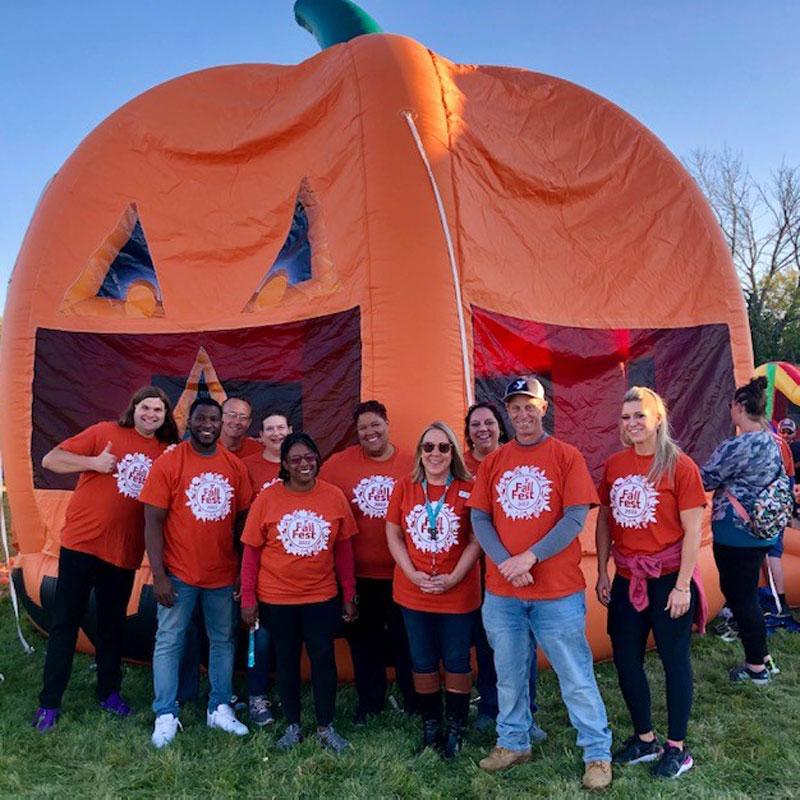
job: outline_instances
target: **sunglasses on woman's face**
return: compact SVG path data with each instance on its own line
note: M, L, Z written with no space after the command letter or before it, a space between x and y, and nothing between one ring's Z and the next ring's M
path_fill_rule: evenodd
M431 453L438 448L439 452L443 454L451 453L452 445L449 443L439 443L437 444L429 442L424 442L421 446L422 451L426 453Z
M310 453L307 454L291 456L287 458L287 462L294 467L299 467L304 462L313 464L317 462L317 458L316 454Z

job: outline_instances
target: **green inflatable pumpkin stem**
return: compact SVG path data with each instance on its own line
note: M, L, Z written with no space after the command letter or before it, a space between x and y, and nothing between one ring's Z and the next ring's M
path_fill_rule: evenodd
M362 34L381 33L382 29L369 15L353 2L349 0L296 0L294 7L295 17L299 25L310 32L323 50L333 45L348 41Z

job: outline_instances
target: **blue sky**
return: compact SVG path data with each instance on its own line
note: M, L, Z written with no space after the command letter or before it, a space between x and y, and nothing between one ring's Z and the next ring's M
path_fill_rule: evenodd
M794 0L626 0L363 0L362 4L387 31L412 36L453 61L516 66L567 78L610 99L642 121L681 158L695 148L721 149L726 145L741 154L755 176L762 179L781 163L800 164L800 70L797 63L800 4ZM243 62L298 63L318 51L313 38L294 23L291 0L138 0L137 4L93 0L0 0L0 291L0 308L5 304L6 283L42 187L92 128L132 97L167 79L206 67Z

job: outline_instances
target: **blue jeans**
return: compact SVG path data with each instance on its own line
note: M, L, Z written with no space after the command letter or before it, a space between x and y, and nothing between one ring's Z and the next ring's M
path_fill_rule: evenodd
M455 674L471 673L470 654L471 638L475 612L461 614L426 612L401 607L408 637L413 672L420 674L427 674L439 671L440 660L444 665L445 671Z
M180 663L184 648L187 630L191 623L193 611L199 599L202 606L209 643L209 657L208 672L210 687L209 710L214 710L218 705L230 703L232 693L232 677L234 664L235 640L233 586L209 589L189 585L170 575L176 595L173 607L157 606L157 627L153 659L153 678L155 699L152 706L156 716L172 713L177 714L177 700Z
M498 682L497 744L508 749L518 751L530 749L529 729L532 721L529 698L529 683L531 662L537 641L557 674L563 699L572 724L577 730L577 745L583 749L584 761L611 760L611 733L608 727L606 711L596 683L591 652L585 634L585 599L583 591L552 600L530 600L494 595L487 591L482 609L483 620L489 642L493 649Z

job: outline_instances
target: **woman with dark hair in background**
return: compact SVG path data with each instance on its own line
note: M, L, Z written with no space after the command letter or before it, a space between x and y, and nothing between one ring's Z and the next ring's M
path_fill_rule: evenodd
M475 477L484 458L509 441L507 429L501 413L493 403L482 401L472 405L466 414L464 435L467 448L464 457L467 468ZM474 729L481 732L493 729L498 712L497 683L493 652L487 638L481 615L476 614L473 641L476 651L477 672L476 685L479 694L478 715L473 724ZM545 741L548 735L536 722L536 690L538 666L535 655L531 662L529 691L532 720L530 731L531 742L535 744ZM483 564L481 560L481 574L483 583Z
M730 679L735 682L748 681L761 685L768 683L774 663L768 654L766 643L766 628L758 597L758 583L761 566L772 545L777 541L782 528L778 527L770 538L755 538L749 520L759 494L783 477L787 482L780 450L772 434L766 427L766 378L760 377L736 389L730 408L731 420L741 433L721 442L701 470L705 490L714 490L712 512L713 552L719 573L721 589L737 623L746 661L730 671Z
M53 620L45 660L43 686L33 724L39 732L53 729L59 714L62 697L69 680L79 628L88 604L91 590L95 591L97 615L96 657L97 667L97 695L102 708L121 718L133 712L120 695L122 640L126 611L135 575L144 554L144 509L137 499L154 460L179 439L169 400L161 388L149 386L138 389L118 421L99 422L58 445L44 456L41 466L59 474L80 473L79 481L67 507L65 523L62 532Z
M470 649L475 613L481 602L478 562L480 547L472 534L467 505L472 484L454 433L444 422L434 422L424 430L417 444L412 474L398 481L392 494L386 517L386 537L395 563L393 597L401 607L409 639L414 683L418 696L418 707L423 719L423 747L442 747L445 758L454 758L460 751L469 708L469 700L472 683ZM443 738L440 675L440 663L444 666L447 727Z
M251 628L257 619L268 628L276 657L278 691L287 726L277 745L279 749L288 749L302 742L300 689L301 685L300 668L302 649L304 642L311 665L318 742L337 754L346 750L350 744L333 727L337 679L334 642L340 616L339 583L344 597L342 616L347 623L356 617L353 554L350 539L357 530L348 502L339 488L319 479L320 453L312 438L304 433L291 433L281 443L280 481L261 492L251 506L242 537L245 548L242 565L242 620Z

